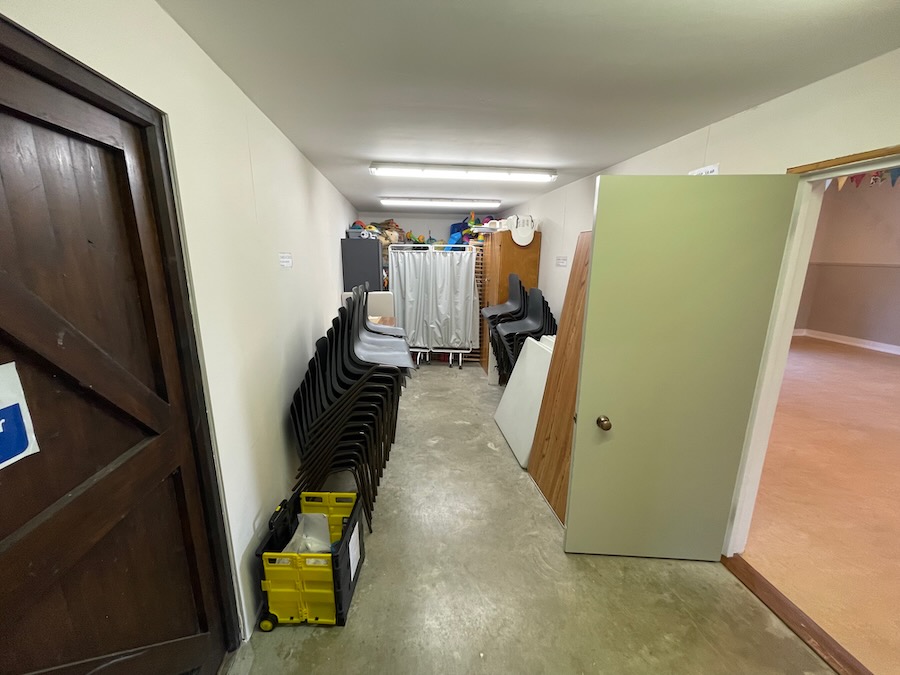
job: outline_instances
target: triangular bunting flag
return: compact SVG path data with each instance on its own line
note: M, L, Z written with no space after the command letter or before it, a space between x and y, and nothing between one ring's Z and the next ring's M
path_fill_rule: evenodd
M846 176L838 176L837 179L838 191L842 190L847 181L848 177Z
M883 172L879 170L880 171L874 171L871 176L869 184L870 186L874 186L880 184L883 179Z
M825 180L825 191L827 191L833 181L834 180L830 178Z
M850 176L850 181L854 183L854 185L858 188L861 184L867 173L860 173Z
M890 175L891 183L892 187L896 185L898 178L900 178L900 167L890 169Z

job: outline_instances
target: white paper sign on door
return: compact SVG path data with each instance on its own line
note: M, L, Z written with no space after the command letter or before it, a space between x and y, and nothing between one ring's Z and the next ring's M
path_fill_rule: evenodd
M32 422L21 383L14 362L0 365L0 470L30 455L37 453L39 449Z

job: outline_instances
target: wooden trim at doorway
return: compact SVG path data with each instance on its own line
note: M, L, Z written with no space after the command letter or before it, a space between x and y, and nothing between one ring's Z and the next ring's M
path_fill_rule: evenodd
M17 24L0 14L0 59L21 68L52 85L140 128L146 140L148 174L151 178L150 191L159 228L158 232L187 405L212 558L227 650L234 651L240 645L240 625L224 516L214 455L200 364L199 348L195 332L173 184L166 122L164 113L41 39Z
M842 166L860 162L873 160L896 155L900 156L900 145L883 148L849 155L798 166L787 169L787 173L792 174L803 174Z
M721 557L722 564L831 667L840 675L874 675L871 671L867 668L820 626L791 601L759 572L740 556L737 554L731 557Z

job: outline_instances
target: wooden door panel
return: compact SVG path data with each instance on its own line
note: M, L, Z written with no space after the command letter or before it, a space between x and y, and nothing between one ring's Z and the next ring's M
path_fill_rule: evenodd
M195 442L202 435L190 426L182 363L185 318L178 310L179 341L171 304L181 255L173 247L173 231L161 232L159 220L172 215L159 146L147 149L161 128L161 117L152 111L145 126L134 124L134 110L147 111L147 106L130 98L121 118L96 106L97 94L74 82L67 92L42 79L49 71L23 72L41 55L30 38L14 37L29 56L4 63L9 27L0 19L0 303L0 363L16 362L41 451L0 471L0 672L126 670L132 673L215 672L226 647L205 515L211 510L202 500ZM79 82L94 77L69 64Z
M122 130L124 122L118 118L77 97L67 93L37 78L10 64L0 61L0 79L5 84L0 90L0 107L34 118L46 126L62 130L110 147L122 148Z
M15 463L0 472L0 539L6 537L120 456L148 437L148 432L113 405L97 401L97 397L29 351L0 337L0 363L15 362L28 401L41 451L25 461Z
M169 405L137 380L106 352L97 346L74 325L62 317L22 286L11 281L6 273L0 270L0 308L3 312L0 326L10 337L25 345L85 387L113 404L153 431L161 431L169 422Z
M30 602L68 572L84 556L158 483L177 470L178 459L169 452L173 439L165 435L138 444L68 493L0 544L0 602L7 606ZM154 552L166 543L160 537L147 538L148 552Z
M587 296L565 539L565 551L572 552L718 561L721 555L786 245L794 227L798 193L797 176L603 176L599 177L594 240ZM595 423L600 415L608 416L612 426L604 429Z
M591 258L592 232L581 232L578 237L557 334L529 460L528 471L562 524L565 523L577 392L584 326L586 290Z
M0 654L0 672L15 672L25 669L48 668L71 662L193 635L200 629L193 591L192 575L182 531L177 479L173 474L155 487L83 557L46 591L37 595L34 601L21 605L14 622L3 622L6 648ZM150 531L163 538L164 545L148 549L144 535ZM59 644L58 635L66 638Z
M6 208L0 210L0 225L16 244L0 251L0 266L75 326L143 383L157 391L158 352L151 350L132 252L137 234L121 194L126 175L124 158L113 156L113 151L42 127L0 111L0 175ZM86 296L95 300L90 303L76 301ZM88 268L91 274L79 273Z
M195 666L212 650L210 634L199 634L190 637L182 638L158 644L151 650L142 647L113 654L107 657L99 657L39 671L42 675L51 673L55 675L94 675L99 672L127 673L127 675L160 675L164 673L173 673L194 675L199 672L204 673L208 670L198 670ZM110 664L115 664L116 669L110 668Z

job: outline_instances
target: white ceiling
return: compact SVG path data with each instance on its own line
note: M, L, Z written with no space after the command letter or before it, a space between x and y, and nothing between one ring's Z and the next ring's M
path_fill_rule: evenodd
M379 196L502 198L502 210L708 124L900 46L900 2L893 0L459 0L157 0L360 211L381 211ZM560 179L550 185L425 181L369 176L371 161L425 162L554 168Z

